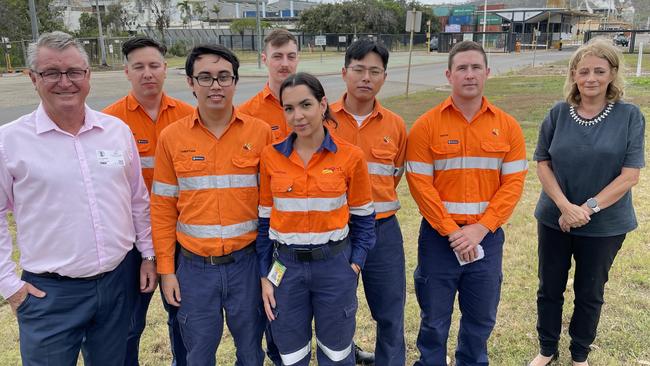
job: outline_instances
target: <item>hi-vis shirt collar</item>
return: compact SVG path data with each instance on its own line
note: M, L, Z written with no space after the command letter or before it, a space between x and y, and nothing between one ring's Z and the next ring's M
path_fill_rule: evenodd
M352 116L353 114L347 111L344 106L345 105L345 101L347 97L347 92L336 102L329 106L335 114L342 110L346 113ZM382 112L383 108L377 98L375 98L374 103L373 109L370 116L367 118L372 119L378 115L384 117Z
M262 95L264 99L266 99L271 98L271 99L276 101L279 105L279 100L273 94L271 90L268 82L267 82L262 92Z
M483 95L482 100L481 108L477 114L477 116L482 114L488 110L495 115L496 111L496 109ZM461 111L454 105L453 100L451 96L450 96L442 103L441 110L442 111L450 107L454 109L459 112Z
M141 106L137 99L131 90L127 96L126 101L127 109L130 111L134 111ZM161 111L165 110L169 107L175 107L176 105L175 101L171 98L169 98L163 91L161 102Z
M293 131L285 140L279 143L273 145L276 150L288 158L293 151L293 144L298 135ZM325 131L325 136L323 141L321 145L317 151L319 152L325 149L333 153L337 153L337 147L330 134L327 128L323 127Z
M35 125L36 133L39 134L54 130L68 134L70 134L60 129L58 125L47 115L42 103L38 107L36 111ZM102 121L98 119L95 113L88 105L84 105L85 109L84 116L84 121L83 125L77 134L79 134L97 127L101 129L105 128Z
M241 118L239 110L237 108L233 107L233 109L230 121L229 121L226 129L235 122L239 121L237 122L245 123L245 119ZM203 123L200 118L199 111L198 107L196 107L191 117L190 123L190 127L195 127L197 124L203 126Z

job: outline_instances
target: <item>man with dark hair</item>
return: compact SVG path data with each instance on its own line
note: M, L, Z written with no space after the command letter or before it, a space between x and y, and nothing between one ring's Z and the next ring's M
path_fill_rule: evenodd
M404 365L406 361L406 351L404 335L405 277L405 263L402 234L395 214L400 207L396 188L402 176L407 134L405 124L402 118L382 106L376 98L387 76L386 69L388 63L389 53L385 46L370 39L361 39L351 44L346 51L342 77L346 84L346 93L330 107L338 124L329 126L333 133L360 147L364 151L372 183L373 198L376 214L376 245L368 254L362 274L365 294L371 313L377 324L375 356L375 364L385 366Z
M154 292L157 283L151 238L148 195L142 176L136 144L128 127L119 119L90 109L85 103L90 87L90 72L88 58L83 46L70 35L62 32L44 33L28 50L29 75L42 101L36 110L0 128L0 296L6 299L18 319L22 365L75 365L82 349L85 365L120 366L124 363L130 311L128 300L128 252L136 253L140 259L137 271L140 291L147 293ZM18 232L16 240L20 253L21 277L16 275L12 255L12 238L9 232L6 217L9 211L13 212Z
M264 40L264 47L261 58L268 70L268 81L263 90L238 107L241 112L263 120L271 127L274 142L278 142L284 139L291 132L285 121L284 112L279 100L279 90L282 83L289 75L296 73L299 60L297 38L287 30L282 28L276 28Z
M142 165L142 173L148 189L150 192L153 179L154 156L158 137L161 131L173 122L191 114L194 109L191 105L166 95L163 90L164 81L166 77L167 65L164 58L166 47L154 39L142 36L138 36L123 43L122 50L124 57L124 72L131 85L130 93L104 109L104 113L120 118L130 127L137 145ZM126 366L138 366L139 341L146 324L146 315L153 293L141 293L137 281L140 258L133 254L128 257L131 263L133 284L133 308L127 345ZM169 334L173 358L172 365L182 366L186 365L185 358L186 354L176 318L177 309L165 302L163 296L163 305L168 314Z
M237 365L248 366L262 366L264 358L261 343L265 320L262 312L260 278L255 251L258 217L258 187L259 159L262 149L272 141L270 127L262 121L241 113L232 104L238 77L239 60L231 51L220 45L202 45L194 48L187 59L185 67L188 85L197 99L198 106L192 114L171 125L161 133L156 151L154 177L152 192L152 222L158 271L161 275L161 287L167 301L172 305L180 307L177 315L187 352L188 365L214 365L216 352L223 332L224 314L236 347ZM177 249L180 253L177 267L175 261Z
M418 242L418 264L414 274L416 296L421 310L421 321L417 344L420 354L417 366L445 365L448 335L456 293L458 293L461 316L455 360L456 365L488 365L487 341L495 324L502 278L502 261L504 233L500 226L506 223L521 196L527 169L525 142L521 128L515 119L490 103L483 95L483 88L489 74L485 53L480 45L471 41L464 41L455 45L449 53L449 66L446 76L451 87L451 96L416 120L409 134L406 157L406 173L410 191L423 217Z

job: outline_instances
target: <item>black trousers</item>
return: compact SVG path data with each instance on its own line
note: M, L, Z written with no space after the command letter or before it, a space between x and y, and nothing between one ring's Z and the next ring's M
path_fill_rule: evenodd
M563 294L565 290L572 256L576 263L574 283L574 309L569 328L569 334L571 338L570 350L573 360L579 362L585 361L590 350L589 346L595 338L603 300L605 284L608 280L608 272L625 238L625 234L607 237L589 237L573 235L546 226L538 222L538 250L539 262L538 266L539 288L537 294L538 321L537 328L541 355L550 356L557 352L561 329L564 298Z

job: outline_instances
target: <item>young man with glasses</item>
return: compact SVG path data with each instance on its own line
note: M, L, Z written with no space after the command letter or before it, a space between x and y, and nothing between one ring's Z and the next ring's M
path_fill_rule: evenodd
M335 134L360 147L364 152L370 174L376 218L375 226L377 241L375 247L369 251L362 274L365 294L371 313L377 324L375 363L383 366L404 365L406 352L404 334L405 278L405 264L402 234L395 214L400 207L396 188L402 176L407 134L403 119L380 104L376 97L385 81L389 52L383 45L368 39L361 39L351 44L346 51L342 77L346 84L346 93L330 107L337 122L336 126L330 124L330 130Z
M154 39L142 36L129 39L121 46L124 59L124 72L131 85L130 93L104 109L103 112L121 119L130 127L137 145L141 161L143 177L150 193L153 179L154 157L158 137L161 131L173 122L191 114L195 108L183 101L170 97L164 93L163 87L166 76L167 66L165 59L166 47ZM132 287L134 299L133 312L131 316L131 326L127 342L127 355L125 366L138 366L139 343L146 324L146 315L153 293L141 293L138 285ZM169 305L163 298L163 305L168 314L169 333L172 355L172 365L184 366L186 354L176 318L177 308ZM133 279L137 279L140 258L132 253L130 258Z
M259 157L262 149L272 141L270 127L262 121L241 113L232 104L238 78L239 61L231 51L220 45L202 45L194 48L187 59L185 67L188 85L197 99L198 105L193 114L169 126L161 133L156 151L151 210L158 272L161 276L161 287L167 301L172 305L180 307L177 316L187 352L187 364L192 365L214 365L216 351L221 339L224 323L224 314L236 348L237 365L262 366L264 358L261 343L265 320L261 311L261 298L260 277L254 248L257 234ZM177 270L175 266L176 242L180 244Z

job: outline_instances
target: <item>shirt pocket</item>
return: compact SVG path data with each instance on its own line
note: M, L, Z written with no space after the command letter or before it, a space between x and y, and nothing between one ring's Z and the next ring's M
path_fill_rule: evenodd
M324 177L317 179L317 186L320 191L330 196L339 195L344 194L347 190L347 185L344 177L342 176Z
M443 158L452 155L457 155L461 150L460 143L455 144L441 143L431 146L431 150L435 156L433 157L438 157Z
M294 182L292 178L284 177L271 177L270 190L275 194L287 193L293 191L293 182Z
M502 142L494 141L481 141L481 149L485 152L490 154L490 155L502 157L506 155L511 149L510 144Z
M206 159L205 155L186 155L178 158L173 161L174 168L178 176L181 177L189 175L197 175L193 173L204 171L208 168L208 163Z
M245 200L250 200L254 199L257 200L258 190L258 182L257 177L259 170L259 162L260 160L259 155L252 155L248 156L236 156L232 158L232 165L241 170L241 174L247 176L246 179L251 179L254 175L256 180L256 185L249 185L235 188L235 196L240 199Z
M372 148L371 150L371 154L373 158L384 163L390 163L392 164L397 154L397 152L391 150L379 148Z

